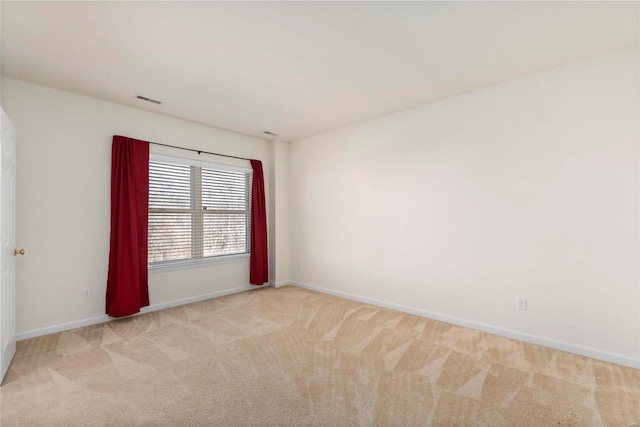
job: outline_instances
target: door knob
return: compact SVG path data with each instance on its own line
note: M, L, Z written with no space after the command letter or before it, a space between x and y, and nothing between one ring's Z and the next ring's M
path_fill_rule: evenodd
M14 249L14 256L19 255L23 255L25 254L25 250L23 249L17 250L19 249Z

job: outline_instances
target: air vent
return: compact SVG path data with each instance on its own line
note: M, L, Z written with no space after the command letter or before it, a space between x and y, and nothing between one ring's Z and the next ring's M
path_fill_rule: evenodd
M278 135L269 131L265 131L262 133L273 136L277 136Z
M144 101L149 102L160 105L161 103L162 105L162 101L157 100L153 99L140 95L136 95L136 98Z

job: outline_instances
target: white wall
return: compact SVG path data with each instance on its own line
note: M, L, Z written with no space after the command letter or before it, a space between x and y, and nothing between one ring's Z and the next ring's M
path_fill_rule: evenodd
M640 367L639 247L638 52L632 48L303 140L291 143L291 261L293 281L402 307L421 313L605 358ZM516 311L516 297L528 297L529 311Z
M274 214L272 217L273 225L271 229L271 238L270 240L273 244L273 249L270 253L275 255L270 258L273 264L273 268L270 274L270 281L275 286L282 286L289 283L291 278L290 271L290 257L289 250L290 246L289 221L289 142L277 141L271 141L272 168L274 172L271 174L273 182L272 201Z
M15 80L2 78L2 105L18 129L17 220L18 246L26 248L26 256L18 258L17 305L17 333L103 316L109 250L111 136L118 134L145 140L262 160L266 182L270 172L268 142L244 136ZM173 301L247 286L249 282L249 264L247 260L241 262L193 269L149 274L151 305L159 305ZM184 157L197 157L196 153L151 146L152 152ZM200 157L220 163L249 166L249 162L204 155ZM94 298L81 300L81 288L92 288Z
M273 139L269 144L269 153L272 172L269 181L270 201L269 212L273 213L269 219L269 284L276 287L288 284L290 280L289 265L289 218L288 213L289 207L288 203L289 183L289 143Z

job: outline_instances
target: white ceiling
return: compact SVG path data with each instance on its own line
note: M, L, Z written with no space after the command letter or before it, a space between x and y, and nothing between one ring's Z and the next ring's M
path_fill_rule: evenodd
M586 2L316 2L1 2L1 73L6 76L267 139L262 131L273 131L283 140L295 140L523 76L636 44L638 40L638 3ZM136 93L164 101L160 107L134 99Z

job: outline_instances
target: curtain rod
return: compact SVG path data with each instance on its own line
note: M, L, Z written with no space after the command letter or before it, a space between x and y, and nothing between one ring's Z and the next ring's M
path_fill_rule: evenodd
M247 158L229 155L217 153L194 149L181 147L165 144L153 142L148 142L151 144L157 145L189 151L196 152L199 154L203 154L202 153L231 158L250 161L251 159Z

